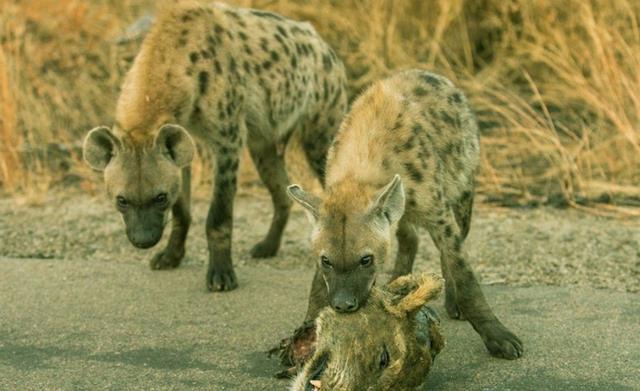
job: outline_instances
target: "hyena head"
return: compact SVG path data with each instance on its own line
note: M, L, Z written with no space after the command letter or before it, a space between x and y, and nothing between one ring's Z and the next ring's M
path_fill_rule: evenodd
M92 168L103 172L108 196L122 215L126 228L127 237L133 245L139 248L150 248L160 240L172 205L177 201L180 194L182 179L181 168L191 163L194 152L194 144L188 133L181 126L169 124L161 127L151 143L140 143L121 139L104 126L91 130L84 141L83 150L84 158Z
M437 297L442 288L442 279L434 275L423 274L418 276L413 275L400 277L383 289L374 288L368 301L358 312L341 315L330 308L323 309L316 322L316 344L314 353L294 382L292 391L313 390L313 384L318 385L320 390L333 390L352 391L412 390L424 382L436 356L444 346L444 339L441 333L439 319L434 310L426 306L427 302Z
M327 288L330 304L337 312L354 312L365 302L375 281L377 265L383 265L388 255L393 231L391 227L401 218L404 212L404 191L400 177L396 175L391 182L381 190L364 187L351 181L342 182L329 191L324 200L307 193L297 185L291 185L288 189L289 195L306 209L314 226L311 241L318 266Z

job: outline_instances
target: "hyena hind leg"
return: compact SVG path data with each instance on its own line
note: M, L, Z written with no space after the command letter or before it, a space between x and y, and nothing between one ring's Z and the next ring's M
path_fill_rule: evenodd
M330 145L331 139L327 140L324 136L317 139L303 139L302 142L303 149L308 162L311 168L323 187L324 187L325 177L326 155Z
M302 146L308 162L311 168L323 187L325 182L325 173L327 154L346 109L346 100L343 102L336 102L329 112L312 119L302 127L301 138ZM346 97L346 93L341 93L339 97Z
M165 248L156 254L150 261L150 267L154 270L171 269L179 266L185 254L185 247L186 239L191 222L190 207L190 200L191 170L189 166L182 169L182 187L180 195L178 199L172 208L172 227L169 239Z
M274 210L270 227L265 237L250 250L251 256L255 258L265 258L275 256L280 246L282 235L288 220L292 204L292 202L286 193L286 189L289 184L289 181L285 165L284 154L279 154L275 144L265 142L263 145L258 142L249 142L249 150L260 177L262 181L269 191L272 199Z

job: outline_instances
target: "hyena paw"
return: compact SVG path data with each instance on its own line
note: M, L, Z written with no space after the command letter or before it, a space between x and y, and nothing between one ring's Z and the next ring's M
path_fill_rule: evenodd
M278 250L279 246L277 242L267 240L263 240L256 244L250 251L251 256L254 258L267 258L275 256Z
M179 266L184 256L184 251L180 252L169 251L165 249L156 254L150 261L150 266L152 270L162 270L171 269L175 268Z
M207 287L209 291L229 291L235 289L238 285L236 276L234 270L231 266L227 267L222 267L210 266L207 273Z
M516 359L522 356L523 352L523 344L521 340L498 321L496 321L482 329L481 335L485 344L491 355L499 358L510 359Z

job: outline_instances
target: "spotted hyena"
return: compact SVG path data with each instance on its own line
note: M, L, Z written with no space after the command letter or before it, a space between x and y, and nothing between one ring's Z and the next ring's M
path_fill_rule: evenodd
M512 359L521 356L522 344L518 337L509 331L492 312L466 259L463 244L469 231L474 193L474 180L479 160L479 143L477 122L465 96L446 78L421 70L409 70L376 83L354 102L351 112L345 117L328 156L325 196L321 199L306 193L296 184L289 187L289 194L307 209L314 223L312 242L318 265L312 288L307 318L312 320L326 303L343 312L355 311L367 298L376 276L376 268L385 262L394 231L398 241L398 252L393 273L399 277L411 272L418 245L417 227L425 227L440 251L442 272L446 281L445 305L448 313L453 319L466 317L481 336L489 351L496 356Z
M290 136L298 131L307 158L316 175L323 182L326 152L347 106L344 67L333 51L318 35L310 24L293 21L273 13L209 3L182 2L160 14L144 40L140 51L127 75L117 104L115 124L112 128L98 127L87 135L84 146L84 158L93 168L103 171L108 194L123 217L128 238L137 248L153 247L160 239L171 210L172 230L166 247L151 259L151 269L177 268L185 253L185 242L190 223L190 164L194 151L192 136L212 150L216 165L213 196L206 223L206 234L209 250L209 263L206 282L211 291L233 290L237 285L231 257L232 216L240 151L245 141L262 180L270 192L275 209L268 234L250 250L254 257L270 257L277 253L292 204L285 192L288 181L283 154Z

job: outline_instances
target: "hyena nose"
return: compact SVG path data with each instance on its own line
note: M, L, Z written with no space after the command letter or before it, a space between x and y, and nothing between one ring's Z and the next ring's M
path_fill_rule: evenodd
M149 240L147 241L132 241L132 244L136 247L142 249L147 249L152 247L158 242L154 240Z
M343 298L337 297L332 302L332 307L338 312L347 313L356 311L358 308L358 303L357 298L353 297L341 297Z
M159 241L160 237L159 235L154 235L148 232L141 231L130 232L132 231L127 231L127 235L131 243L136 247L142 249L147 249L154 246Z

